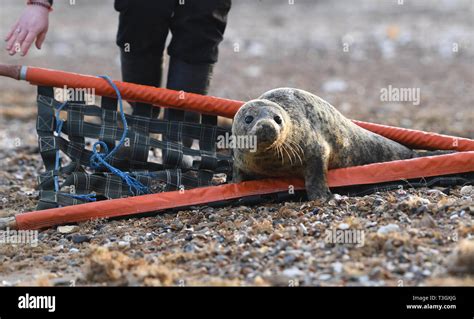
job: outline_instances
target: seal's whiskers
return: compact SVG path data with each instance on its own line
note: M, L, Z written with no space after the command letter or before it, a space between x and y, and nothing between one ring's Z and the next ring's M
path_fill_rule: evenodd
M290 165L293 165L293 159L291 155L290 154L290 153L287 148L290 145L283 143L281 146L284 151L285 151L288 156L290 163Z
M303 149L299 145L294 142L290 140L289 143L289 144L291 147L290 149L294 152L299 159L299 160L302 166L303 164L302 156L303 157L304 157L304 153Z
M296 164L299 157L300 161L301 163L301 158L298 153L297 149L295 149L294 144L293 146L290 142L288 145L287 143L288 148L293 155L295 159L295 162Z

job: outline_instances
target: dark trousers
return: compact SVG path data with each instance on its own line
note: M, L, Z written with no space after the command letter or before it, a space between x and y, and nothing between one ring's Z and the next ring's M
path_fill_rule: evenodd
M217 62L218 52L218 45L222 40L227 21L227 15L231 5L231 0L115 0L115 9L120 12L119 25L117 36L117 45L123 49L129 44L130 53L134 54L159 53L163 52L168 31L172 32L172 39L168 48L169 55L191 64L207 63L211 64Z
M231 0L115 0L115 9L120 12L117 39L117 43L121 51L122 76L124 81L140 84L151 85L157 87L161 86L163 53L169 30L172 35L171 41L167 49L170 59L167 81L167 88L175 90L203 94L207 94L214 63L218 60L218 45L222 40L227 21L227 15L231 5ZM165 112L165 118L169 120L199 122L199 114L168 108ZM133 105L133 114L141 116L158 117L160 108L138 103ZM190 146L190 141L184 141L185 146Z

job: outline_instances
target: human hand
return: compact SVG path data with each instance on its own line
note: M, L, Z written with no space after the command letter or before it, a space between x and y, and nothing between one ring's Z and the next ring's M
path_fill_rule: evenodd
M29 49L33 42L35 42L37 48L41 49L42 44L45 39L49 24L49 10L46 8L38 6L27 6L19 19L8 34L5 39L7 42L6 50L13 56L19 51L23 57L27 54Z

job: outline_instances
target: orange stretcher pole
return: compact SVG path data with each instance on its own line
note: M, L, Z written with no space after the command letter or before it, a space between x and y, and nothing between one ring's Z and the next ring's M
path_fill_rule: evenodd
M127 100L153 104L159 106L182 108L186 110L232 118L244 102L197 94L187 93L166 89L117 81L113 81L120 90L123 98ZM0 75L28 81L32 84L37 85L56 87L83 88L94 88L96 95L116 97L115 91L104 79L93 76L35 67L23 66L0 65ZM472 140L439 134L401 128L353 120L357 125L413 148L439 149L465 151L472 149L474 143Z
M416 130L396 127L372 123L353 120L354 123L368 130L388 138L413 149L432 150L446 150L467 151L474 151L474 140L460 137L445 135L431 132L427 132Z
M200 205L254 195L261 195L289 191L289 189L300 190L304 189L304 181L300 179L293 179L281 178L250 181L234 184L229 184L191 189L184 192L174 191L155 194L108 200L77 205L19 214L12 218L0 220L0 226L18 229L39 229L63 224L87 221L92 219L117 217L189 206ZM328 174L328 185L332 187L377 183L466 172L474 170L474 151L428 157L372 164L361 166L331 170Z
M159 106L178 108L214 115L232 118L244 102L240 101L207 96L136 84L114 81L120 90L123 98L127 100L153 104ZM94 88L96 95L116 97L115 91L104 79L93 76L35 67L4 65L0 65L0 76L10 77L19 80L25 80L35 85L58 87L66 86L70 88ZM415 149L432 149L465 151L474 149L474 141L468 139L434 133L401 128L353 120L356 124L364 128Z
M185 92L176 91L167 89L118 81L114 81L121 93L124 100L130 101L147 103L161 107L185 108L186 110L232 118L243 103L244 102ZM69 88L90 88L95 90L95 94L101 96L116 97L115 90L103 79L99 77L55 70L26 66L20 66L0 65L0 75L13 78L19 80L25 80L35 85L57 87L61 88L65 86Z

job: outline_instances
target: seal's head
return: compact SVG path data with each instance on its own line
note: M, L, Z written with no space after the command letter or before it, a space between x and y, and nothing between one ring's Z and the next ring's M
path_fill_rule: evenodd
M257 152L263 151L283 143L291 127L291 120L287 112L280 106L276 103L265 99L256 99L248 102L243 105L235 115L232 130L233 136L256 136L257 142Z

